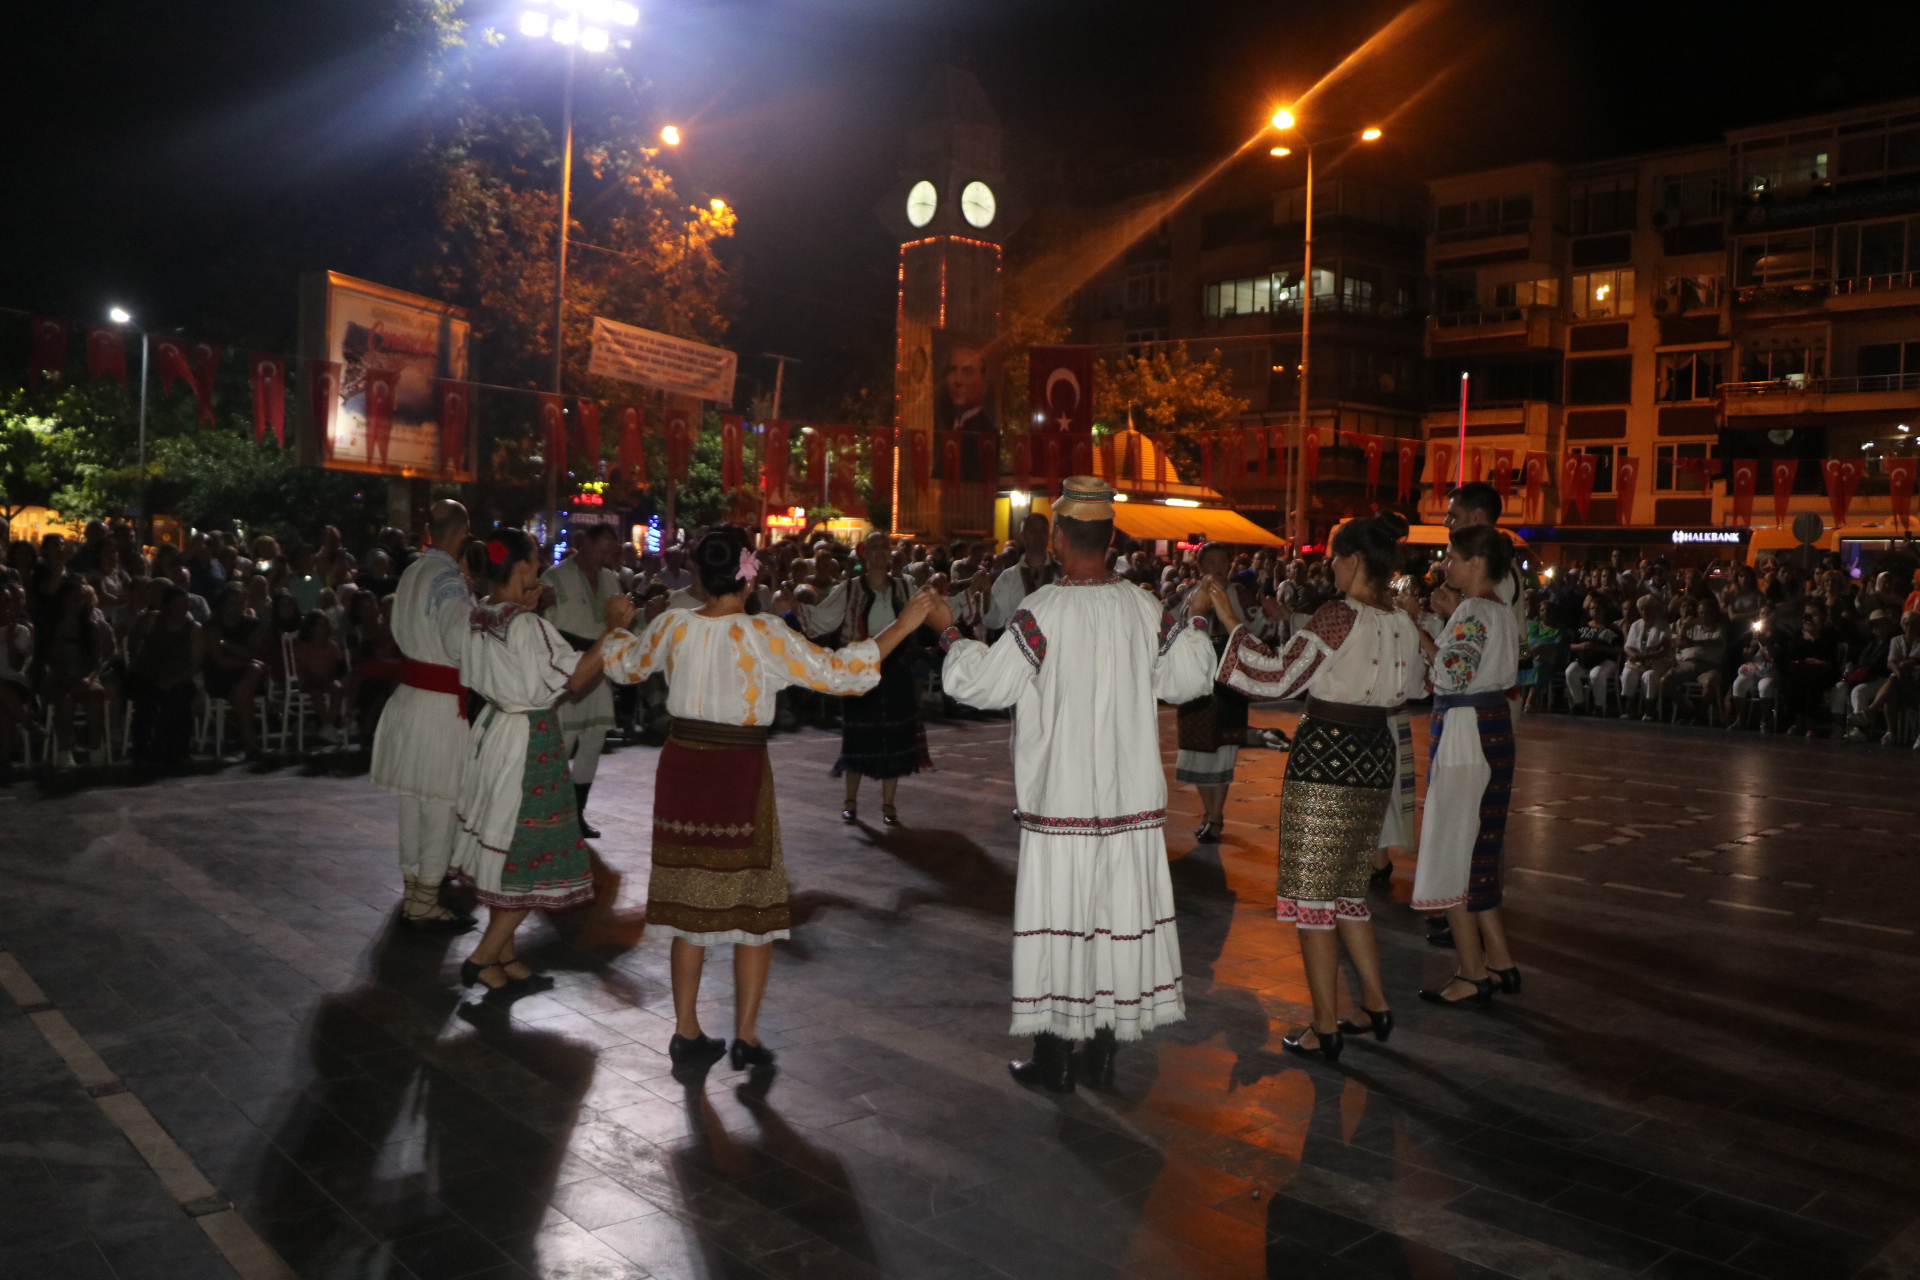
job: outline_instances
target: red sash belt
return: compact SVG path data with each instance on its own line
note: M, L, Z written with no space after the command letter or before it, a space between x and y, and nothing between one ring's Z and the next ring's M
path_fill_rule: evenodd
M466 719L466 688L461 684L459 668L427 663L405 658L402 663L401 682L406 685L428 691L456 696L459 718Z

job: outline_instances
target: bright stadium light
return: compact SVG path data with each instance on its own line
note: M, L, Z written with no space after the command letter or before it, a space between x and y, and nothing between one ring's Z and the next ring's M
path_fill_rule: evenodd
M570 15L553 22L550 35L553 40L564 45L576 44L580 37L580 24L577 17Z
M587 27L582 30L580 38L580 47L584 50L590 52L603 52L609 47L609 35L605 30L594 27Z
M660 135L661 141L668 146L679 146L682 140L682 134L678 127L670 124L662 128Z
M632 27L636 25L639 19L639 10L635 5L628 3L613 3L610 7L610 17L612 22L617 25Z
M116 324L128 324L132 318L129 312L120 306L111 306L108 312L109 320Z
M523 35L535 38L545 37L548 33L550 22L548 15L544 13L530 10L522 14L520 21L520 30Z

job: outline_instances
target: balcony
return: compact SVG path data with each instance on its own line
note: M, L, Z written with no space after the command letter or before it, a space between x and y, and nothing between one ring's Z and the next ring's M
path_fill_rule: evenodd
M1920 271L1915 271L1824 280L1739 285L1734 291L1733 300L1736 307L1784 310L1817 309L1832 311L1853 311L1880 307L1920 305Z
M1528 305L1432 315L1428 321L1428 339L1434 354L1474 351L1518 350L1555 348L1560 346L1564 328L1559 308L1543 305Z
M1764 418L1821 413L1920 409L1920 372L1835 378L1791 378L1762 382L1726 383L1720 387L1729 420L1738 417Z

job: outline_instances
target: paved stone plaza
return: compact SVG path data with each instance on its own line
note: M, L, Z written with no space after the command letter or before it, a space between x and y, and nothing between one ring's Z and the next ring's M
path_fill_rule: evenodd
M1510 842L1509 919L1527 988L1486 1011L1436 1010L1412 994L1450 970L1406 907L1375 899L1399 1027L1388 1045L1352 1040L1338 1067L1283 1056L1278 1040L1306 1011L1294 933L1271 918L1276 794L1285 756L1247 751L1222 850L1194 851L1195 796L1176 788L1169 840L1187 974L1188 1021L1123 1052L1117 1089L1058 1098L1009 1081L1006 995L1015 848L1004 722L966 721L930 729L937 771L902 784L903 829L842 825L833 737L808 730L772 746L799 926L777 955L764 1029L781 1069L763 1096L723 1068L692 1089L669 1077L666 947L641 929L654 751L627 747L605 762L593 798L606 872L601 906L530 930L522 947L559 985L502 1011L462 995L454 974L472 939L428 941L395 931L394 803L363 779L316 766L228 770L136 788L105 779L65 792L19 783L0 794L1 945L0 1082L0 1277L182 1280L280 1274L333 1278L744 1277L1078 1280L1083 1277L1787 1278L1920 1276L1920 944L1915 929L1920 759L1909 752L1534 716L1523 722ZM710 965L707 1030L729 1033L729 966ZM169 1136L211 1188L168 1164ZM1406 902L1410 860L1391 895Z

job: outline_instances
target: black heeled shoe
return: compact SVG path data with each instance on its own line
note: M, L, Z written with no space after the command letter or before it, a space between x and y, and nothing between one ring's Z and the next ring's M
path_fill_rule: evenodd
M1506 969L1489 968L1489 975L1498 980L1500 991L1504 994L1519 994L1522 989L1522 975L1517 965Z
M1220 828L1211 822L1204 822L1195 832L1195 839L1197 844L1218 844L1220 840Z
M1428 917L1426 941L1429 946L1441 949L1451 949L1455 947L1454 939L1450 926L1445 917Z
M882 809L883 825L890 827L899 826L899 818L895 806L888 804L883 804Z
M1457 1007L1469 1003L1484 1004L1491 1003L1496 985L1493 978L1470 980L1457 973L1439 991L1423 989L1418 992L1420 1000L1448 1007ZM1468 983L1475 988L1474 994L1450 999L1443 994L1445 987L1454 980Z
M543 992L553 989L556 984L552 977L534 969L528 964L529 973L523 977L516 977L506 970L508 966L518 963L525 963L517 954L501 958L497 963L510 980L504 987L494 989L518 996Z
M1390 1037L1394 1024L1392 1010L1369 1011L1363 1007L1358 1010L1369 1017L1369 1025L1361 1025L1346 1019L1338 1019L1337 1028L1342 1035L1357 1035L1372 1034L1377 1041L1383 1043Z
M774 1066L775 1056L773 1051L758 1044L751 1044L737 1037L732 1043L730 1053L730 1065L735 1070L756 1070L769 1069Z
M1035 1037L1033 1057L1009 1062L1009 1072L1015 1080L1023 1084L1039 1084L1054 1093L1070 1093L1075 1089L1076 1071L1070 1041L1051 1033L1041 1033Z
M1369 883L1376 886L1388 883L1392 880L1394 873L1394 865L1390 862L1386 866L1376 869L1370 874Z
M1317 1057L1327 1061L1337 1061L1344 1047L1344 1040L1341 1030L1323 1033L1309 1026L1289 1036L1283 1037L1282 1042L1283 1049L1287 1052L1310 1058ZM1309 1046L1303 1043L1303 1037L1310 1032L1316 1037L1316 1044Z
M670 1039L668 1053L675 1070L696 1069L704 1070L722 1058L727 1053L727 1043L725 1039L702 1035L690 1039L676 1033Z
M1117 1058L1117 1039L1113 1028L1100 1028L1088 1042L1082 1052L1079 1075L1092 1088L1112 1088L1115 1081L1115 1066Z
M850 824L854 824L858 822L858 813L857 806L851 804L842 810L841 815L843 822Z
M490 968L501 968L504 975L504 968L499 961L481 964L469 960L461 962L460 977L463 986L468 987L481 983L481 973ZM509 975L508 982L513 981Z

